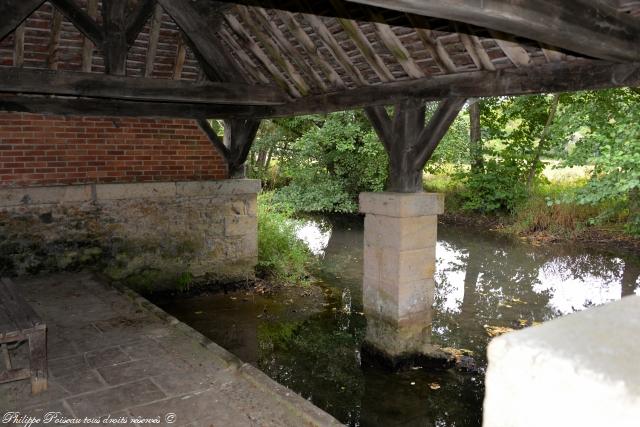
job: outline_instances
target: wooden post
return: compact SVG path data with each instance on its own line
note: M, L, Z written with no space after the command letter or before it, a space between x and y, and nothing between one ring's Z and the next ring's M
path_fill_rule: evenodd
M422 174L424 166L435 150L466 101L464 98L449 98L442 101L438 109L434 114L429 124L425 127L425 104L418 101L406 101L396 105L393 120L389 116L384 107L366 107L365 112L384 145L389 157L389 175L385 191L392 192L410 193L422 191Z
M48 386L47 346L46 344L47 338L47 333L46 328L31 333L28 338L29 342L31 381L32 394L35 395L47 390Z

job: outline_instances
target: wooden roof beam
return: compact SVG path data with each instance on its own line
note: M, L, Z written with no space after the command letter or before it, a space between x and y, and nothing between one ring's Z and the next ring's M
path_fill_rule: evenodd
M0 40L4 39L5 37L15 29L30 15L44 3L44 0L3 0L0 4Z
M220 83L206 82L198 83L160 79L150 79L105 75L30 69L0 68L0 92L57 95L146 101L204 103L242 105L281 105L289 100L278 88L271 86L261 86L228 82Z
M238 82L243 80L243 76L224 48L216 32L220 29L223 21L223 15L233 4L204 0L158 0L158 2L177 24L187 37L197 57L201 60L205 72L211 81L233 81Z
M153 102L91 98L65 97L0 93L0 111L64 115L101 116L130 117L160 117L193 119L204 118L231 119L248 118L267 116L273 113L271 106L244 106L198 103L166 102Z
M450 2L438 0L399 0L392 2L385 0L349 0L352 2L472 24L527 38L592 57L618 62L633 61L640 61L640 20L620 12L604 0L578 0L566 1L544 0L473 0Z
M75 0L51 0L51 2L84 36L90 40L97 46L101 47L104 39L104 33L102 28L100 28L93 17L78 6Z
M579 61L568 63L551 63L536 67L517 68L494 71L479 71L436 76L413 80L391 82L374 86L369 86L328 94L308 97L285 105L274 107L275 117L333 112L373 105L389 105L412 98L430 101L451 97L468 98L566 92L622 87L640 86L640 64L614 64L602 61L591 63Z

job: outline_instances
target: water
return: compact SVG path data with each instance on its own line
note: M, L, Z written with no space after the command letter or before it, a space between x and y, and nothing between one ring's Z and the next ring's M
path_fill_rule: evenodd
M360 346L367 326L362 311L362 221L354 220L320 227L310 222L299 232L318 256L317 283L307 288L284 289L276 295L262 296L240 292L223 295L210 295L158 302L165 310L194 327L244 360L254 364L273 378L304 396L349 426L480 426L484 388L482 374L459 373L454 371L430 372L421 369L395 374L361 363ZM640 260L637 254L614 254L573 245L535 247L480 230L440 225L437 252L436 293L432 342L443 346L469 350L480 366L486 366L485 353L491 327L520 328L640 292Z

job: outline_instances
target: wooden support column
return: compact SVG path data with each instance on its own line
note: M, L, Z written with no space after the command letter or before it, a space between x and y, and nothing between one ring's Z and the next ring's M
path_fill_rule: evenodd
M222 140L211 127L209 123L206 119L199 119L200 126L207 135L213 144L223 156L228 163L229 178L246 178L245 164L254 141L261 121L254 119L230 119L224 120L224 135Z
M423 102L417 101L406 101L396 105L393 119L389 116L385 108L381 106L372 106L364 108L366 114L384 145L389 157L389 175L385 191L405 193L418 192L422 191L422 172L425 165L450 127L466 100L462 98L448 98L441 102L428 125L425 126L425 106Z
M105 39L103 45L107 73L117 75L126 75L126 62L128 49L127 36L127 0L110 0L102 3L102 13L104 22L105 34Z

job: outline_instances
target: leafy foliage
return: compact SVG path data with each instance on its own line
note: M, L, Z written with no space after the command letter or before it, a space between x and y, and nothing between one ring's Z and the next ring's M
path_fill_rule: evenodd
M272 202L272 193L264 193L258 197L258 273L264 277L272 278L283 282L294 283L304 281L306 274L305 266L311 259L310 253L304 242L297 238L296 233L297 224L287 213L277 209Z
M359 192L368 191L382 191L387 173L387 157L382 145L361 112L342 112L328 115L324 120L309 128L302 136L291 142L289 150L280 161L281 172L290 184L276 191L276 200L298 212L337 212L348 213L357 212L357 200Z

